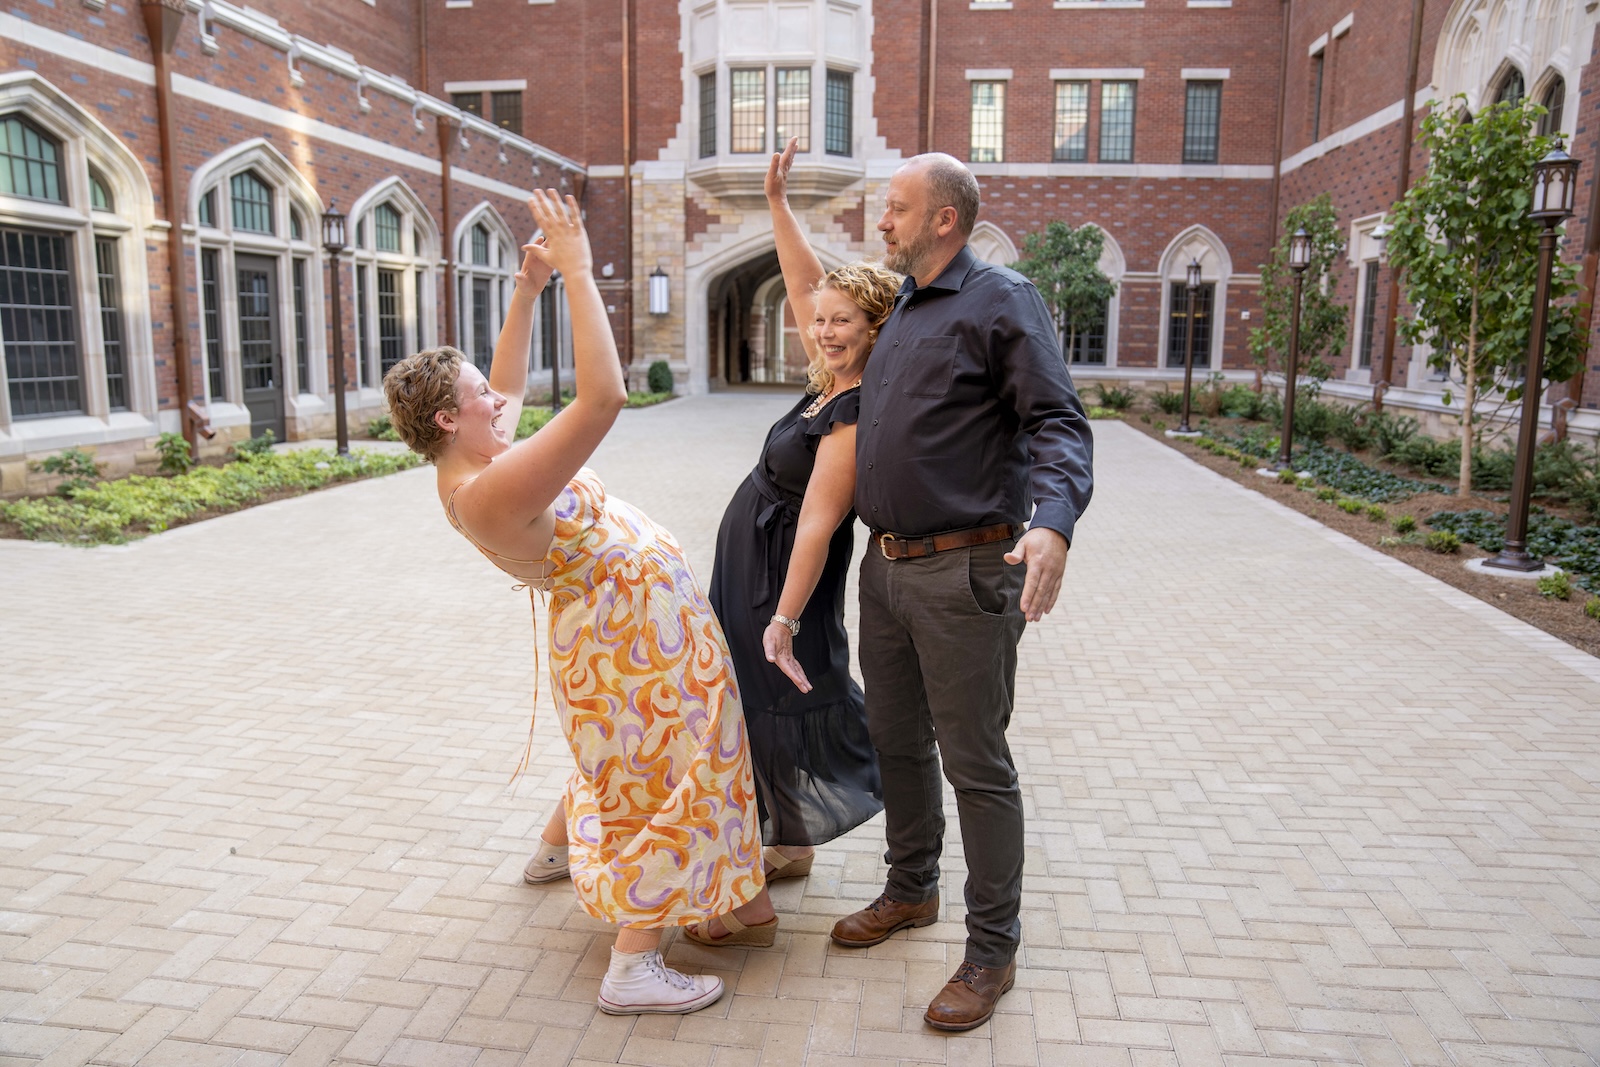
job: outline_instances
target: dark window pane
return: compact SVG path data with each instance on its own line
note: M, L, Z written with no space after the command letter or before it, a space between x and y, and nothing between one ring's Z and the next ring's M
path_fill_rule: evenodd
M473 337L472 356L475 364L487 374L492 361L491 330L491 284L488 279L476 278L472 280L472 303L471 308Z
M1218 163L1221 81L1192 81L1187 84L1187 90L1183 158L1184 163Z
M370 351L370 340L368 318L368 267L359 264L356 268L357 298L356 313L357 347L357 371L358 385L364 387L369 383L368 358Z
M730 70L731 95L730 152L763 152L767 151L766 126L766 100L765 69Z
M476 225L471 232L471 252L472 262L477 265L489 265L489 248L490 236L486 228L481 225Z
M506 91L491 93L493 122L498 126L520 136L523 131L522 104L522 91Z
M309 377L308 334L307 328L305 280L306 260L297 258L292 261L292 275L298 386L300 393L311 393Z
M1358 368L1371 368L1377 315L1379 267L1377 261L1369 261L1365 266L1363 301Z
M1539 118L1537 129L1538 133L1545 136L1552 136L1561 132L1563 118L1565 89L1564 80L1557 75L1546 88L1539 101L1546 113Z
M12 417L16 419L81 412L81 370L65 235L0 228L0 335L3 339Z
M791 137L798 137L797 151L810 152L809 140L810 126L810 68L781 68L776 71L776 99L775 150L783 150Z
M1099 158L1101 162L1131 162L1134 158L1134 138L1137 82L1132 81L1110 81L1101 83Z
M90 180L91 202L93 208L104 211L111 212L115 210L114 199L103 176L91 168L89 174Z
M852 151L853 133L853 74L845 71L829 70L827 74L826 91L826 114L825 151L830 154L850 155Z
M1106 361L1106 343L1109 306L1109 300L1098 321L1080 323L1068 322L1061 332L1061 344L1070 364L1104 365Z
M1056 104L1054 146L1054 160L1081 162L1087 160L1087 138L1089 111L1089 82L1057 82L1056 87Z
M481 117L483 113L483 95L480 91L476 93L453 93L451 99L454 106L461 110Z
M215 227L215 190L208 190L200 199L198 209L198 221L201 226Z
M95 245L103 347L109 409L115 411L128 409L127 398L123 328L123 310L121 306L117 256L117 243L115 238L96 238Z
M969 159L974 162L1004 162L1004 112L1006 83L998 81L973 81L971 85L971 131Z
M57 143L20 116L12 114L0 120L0 193L22 197L65 203L60 174L60 151Z
M716 154L716 73L713 71L699 76L700 157L705 158Z
M272 288L269 274L261 269L242 268L237 271L237 297L241 383L246 392L272 388L274 384L274 345Z
M404 337L400 312L400 285L401 271L378 269L377 274L378 326L379 334L380 377L403 358Z
M1170 286L1170 309L1168 329L1167 366L1181 368L1184 362L1190 320L1187 285L1183 282L1172 282ZM1212 335L1211 330L1214 283L1202 283L1196 291L1193 325L1195 351L1193 362L1194 367L1208 367Z
M290 208L290 235L291 239L296 241L303 240L304 234L303 224L300 213L296 208Z
M424 279L425 274L424 270L417 270L414 276L414 297L413 342L418 350L426 347L422 336Z
M269 188L251 171L233 176L230 183L233 224L235 229L269 234L274 232L271 196Z
M376 247L377 251L401 252L401 220L399 212L388 203L378 205L373 212Z
M220 399L224 398L224 379L221 359L219 271L218 252L213 249L204 249L201 254L202 296L208 389L208 399Z
M1313 90L1311 98L1311 139L1313 143L1320 139L1320 127L1325 61L1325 52L1319 52L1313 58Z
M1499 84L1495 96L1495 102L1508 104L1513 106L1519 103L1525 96L1525 84L1521 73L1513 67L1506 74Z

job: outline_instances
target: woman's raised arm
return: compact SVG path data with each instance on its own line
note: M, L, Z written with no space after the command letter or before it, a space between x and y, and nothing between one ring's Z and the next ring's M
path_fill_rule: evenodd
M815 287L825 273L819 260L805 236L787 201L787 179L797 148L798 138L791 138L783 151L772 155L764 186L772 218L776 248L788 298L807 356L814 359L816 342L810 330L815 311Z

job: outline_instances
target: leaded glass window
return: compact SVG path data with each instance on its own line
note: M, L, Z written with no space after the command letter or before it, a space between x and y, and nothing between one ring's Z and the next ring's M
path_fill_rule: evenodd
M57 143L28 121L17 115L10 115L0 121L0 194L62 203L66 202L60 175L60 149Z
M731 88L730 152L766 152L766 69L758 69L738 69L730 71Z
M199 224L208 227L215 227L215 189L212 189L203 194L199 201L197 214Z
M219 252L214 249L203 249L201 255L201 276L203 320L208 387L208 398L221 399L224 395L224 379L221 359L219 269Z
M1189 292L1185 282L1171 282L1170 287L1170 307L1168 329L1167 366L1181 368L1184 364L1190 319ZM1193 316L1194 350L1193 367L1208 367L1211 348L1214 283L1202 283L1196 291Z
M699 153L701 158L716 155L716 92L717 74L713 71L699 75L699 106L700 132Z
M1320 126L1325 67L1325 52L1318 52L1312 57L1313 69L1312 73L1313 87L1311 97L1311 133L1310 140L1314 143L1320 139Z
M1507 104L1513 106L1519 104L1525 95L1525 84L1521 73L1515 68L1511 68L1500 82L1495 95L1495 102Z
M1363 292L1363 303L1358 361L1357 366L1363 368L1371 368L1377 320L1378 286L1379 266L1378 261L1370 261L1365 264Z
M775 150L783 150L791 137L798 138L797 152L809 152L811 85L809 68L777 68L776 73L776 99Z
M471 309L473 336L473 362L487 374L492 362L491 331L491 307L492 289L490 280L485 278L473 278L471 285Z
M91 168L89 173L91 204L94 209L112 213L115 209L114 199L106 182L101 174Z
M1187 86L1183 157L1185 163L1213 164L1218 162L1221 81L1190 81Z
M4 352L12 417L19 419L81 412L81 365L66 234L0 227L0 334L4 339Z
M378 328L379 334L380 375L386 372L403 358L404 338L400 311L401 295L401 271L378 269L377 274Z
M1070 364L1101 365L1106 364L1107 330L1109 302L1097 321L1077 323L1069 321L1062 329L1060 339L1062 348Z
M356 312L358 385L364 387L369 383L368 358L370 351L370 339L368 321L368 268L364 265L357 265L356 270L357 295Z
M306 260L296 257L292 262L293 301L298 387L300 393L311 393L306 301Z
M373 213L376 250L382 252L401 252L401 218L399 213L392 205L385 203L377 206Z
M999 163L1004 161L1005 81L972 81L971 86L971 130L969 159L973 162Z
M828 70L826 83L825 150L828 154L849 156L852 152L853 132L853 74L846 71Z
M471 232L471 254L472 262L477 265L489 266L490 250L490 236L487 228L480 224L474 226Z
M96 237L95 244L98 290L101 318L103 349L109 409L113 411L127 410L127 399L123 318L118 274L117 243L116 238Z
M493 121L496 125L521 137L523 130L522 103L522 91L498 91L491 94Z
M270 234L274 232L271 190L252 172L246 171L232 177L230 183L233 225L236 230Z
M290 236L292 240L299 241L304 239L304 230L301 215L297 208L291 208L289 213L290 225Z
M1537 132L1544 136L1552 136L1560 133L1562 129L1565 91L1564 79L1556 75L1541 95L1539 103L1545 110L1545 114L1541 115L1537 124Z
M483 109L483 92L474 93L452 93L452 105L465 112L482 117Z
M1087 139L1089 112L1089 82L1056 82L1056 102L1053 158L1057 161L1082 162L1088 160Z
M1134 158L1134 139L1137 83L1133 81L1107 81L1101 83L1099 155L1100 162L1132 162Z

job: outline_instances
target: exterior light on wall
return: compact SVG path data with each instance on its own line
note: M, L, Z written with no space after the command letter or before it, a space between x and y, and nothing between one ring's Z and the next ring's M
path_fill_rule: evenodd
M1559 142L1534 168L1530 218L1541 222L1535 290L1521 414L1506 537L1501 551L1483 563L1484 567L1525 573L1540 570L1544 563L1527 551L1527 531L1531 493L1533 458L1536 445L1551 274L1557 246L1556 227L1573 212L1578 162L1564 153Z
M659 265L649 276L649 313L653 315L667 315L670 311L670 278Z
M1393 229L1384 220L1380 220L1378 224L1370 231L1370 237L1377 246L1378 258L1383 260L1386 250L1386 241Z
M1304 274L1311 262L1311 236L1302 226L1290 237L1288 266L1293 276L1293 292L1288 343L1284 406L1284 419L1280 439L1279 457L1272 469L1279 471L1292 469L1291 456L1294 407L1296 391L1298 352L1298 338Z
M341 456L349 455L349 451L345 393L346 387L343 339L342 302L340 292L340 255L347 247L347 215L337 210L336 201L330 201L328 209L322 216L323 247L330 259L332 313L329 318L332 329L332 360L337 452Z

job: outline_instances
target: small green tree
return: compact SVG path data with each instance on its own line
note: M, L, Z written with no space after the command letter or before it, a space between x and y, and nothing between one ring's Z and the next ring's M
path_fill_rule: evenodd
M1023 256L1011 266L1034 283L1055 318L1058 330L1067 337L1064 356L1070 361L1078 333L1104 323L1108 301L1116 293L1116 286L1098 267L1104 244L1104 233L1097 227L1088 223L1075 229L1062 220L1051 220L1043 232L1030 233L1024 240Z
M1303 227L1311 237L1311 258L1302 282L1302 302L1298 339L1300 372L1317 383L1313 390L1329 377L1332 369L1324 356L1342 350L1347 338L1348 307L1332 298L1331 274L1346 246L1331 197L1325 192L1313 200L1292 209L1285 218L1282 233L1269 262L1262 267L1260 291L1263 324L1250 331L1249 350L1262 371L1271 369L1276 356L1279 370L1286 374L1291 313L1293 306L1293 274L1288 265L1290 236Z
M1519 400L1532 320L1539 224L1527 217L1534 164L1550 149L1551 139L1533 132L1543 109L1530 101L1492 105L1474 116L1466 112L1464 98L1457 97L1447 105L1436 105L1422 123L1422 142L1430 161L1425 174L1394 209L1387 249L1392 267L1401 272L1411 313L1399 323L1399 336L1410 344L1430 344L1429 362L1462 385L1460 493L1470 493L1475 407L1481 392L1500 391L1508 401ZM1582 343L1573 306L1550 307L1543 375L1552 381L1566 381L1580 368ZM1551 280L1551 298L1554 302L1575 292L1575 267L1558 261Z

